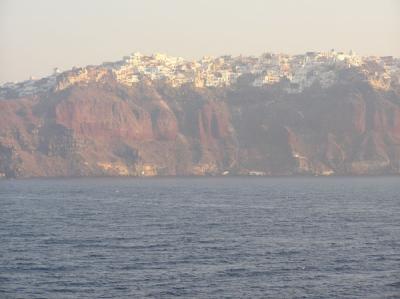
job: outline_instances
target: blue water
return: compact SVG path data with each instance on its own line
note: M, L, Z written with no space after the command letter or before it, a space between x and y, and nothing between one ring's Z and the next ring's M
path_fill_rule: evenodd
M278 298L400 298L400 177L376 178L289 178L125 179L58 179L10 180L0 181L0 298Z

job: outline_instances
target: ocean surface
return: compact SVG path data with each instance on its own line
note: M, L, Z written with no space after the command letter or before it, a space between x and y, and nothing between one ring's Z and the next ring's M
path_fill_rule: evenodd
M182 178L148 179L113 178L4 180L0 182L0 298L278 298L400 298L400 177L389 177L345 178Z

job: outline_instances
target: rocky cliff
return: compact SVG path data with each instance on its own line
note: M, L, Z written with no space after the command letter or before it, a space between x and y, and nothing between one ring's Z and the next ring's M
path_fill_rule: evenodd
M184 85L177 88L158 82L144 81L130 87L121 84L104 73L92 80L84 73L85 81L75 82L64 76L55 89L38 94L15 98L9 97L0 100L0 175L4 177L91 176L111 175L124 176L181 175L246 175L290 175L301 174L324 175L369 174L398 174L400 170L400 92L395 88L380 90L350 74L342 74L342 80L325 89L316 84L299 93L293 94L286 92L283 83L261 87L238 84L223 88L197 88L191 85Z

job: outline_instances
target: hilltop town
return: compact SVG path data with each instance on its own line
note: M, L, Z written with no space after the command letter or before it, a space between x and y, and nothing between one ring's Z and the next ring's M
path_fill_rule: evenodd
M368 81L374 88L386 90L393 84L400 85L400 59L392 56L360 56L351 51L347 53L332 50L327 52L309 52L299 55L264 53L258 57L250 56L239 56L235 57L228 55L216 57L204 57L197 61L189 61L179 57L174 57L158 53L151 55L146 55L136 52L128 56L124 56L122 60L114 62L105 62L98 66L75 67L70 70L62 72L55 67L53 75L39 79L32 79L17 83L7 83L0 86L0 98L7 98L27 96L55 90L62 90L73 84L82 84L99 81L106 76L110 76L123 85L132 86L141 81L147 80L154 81L162 81L173 87L179 87L185 84L190 84L198 88L216 88L232 86L238 83L243 75L247 75L246 84L256 87L269 86L284 82L286 92L291 93L299 93L317 82L322 88L331 86L337 81L340 70L347 69L353 69L357 71L364 81Z
M325 52L310 52L300 55L264 53L258 57L246 56L205 57L195 62L163 54L145 55L134 53L117 61L63 71L57 69L49 76L17 83L8 83L0 87L0 177L121 175L127 176L182 175L296 175L400 174L400 59L393 57L363 57L352 52L344 53L333 51Z

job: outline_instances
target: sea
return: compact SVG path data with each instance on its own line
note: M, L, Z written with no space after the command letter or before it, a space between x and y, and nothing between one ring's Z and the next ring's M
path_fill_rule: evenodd
M242 177L208 178L91 178L0 180L0 298L265 298L400 298L400 177L296 177L290 178Z

